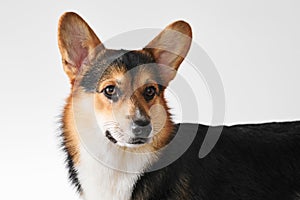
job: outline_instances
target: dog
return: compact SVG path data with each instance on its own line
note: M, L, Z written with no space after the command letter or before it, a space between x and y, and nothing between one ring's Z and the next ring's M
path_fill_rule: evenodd
M77 189L81 197L86 200L183 200L218 200L222 199L239 200L293 200L300 199L300 121L228 126L222 126L222 133L216 145L206 157L200 159L198 153L209 128L214 132L214 127L198 124L173 124L164 93L170 81L174 79L180 65L188 53L192 39L191 27L185 21L177 21L169 25L141 50L114 50L106 48L86 22L77 13L67 12L60 17L58 31L58 43L64 69L71 83L71 92L62 114L61 127L62 146L66 154L70 179ZM175 155L185 137L192 139L190 145L177 157L167 164L163 162ZM180 132L182 137L177 137Z

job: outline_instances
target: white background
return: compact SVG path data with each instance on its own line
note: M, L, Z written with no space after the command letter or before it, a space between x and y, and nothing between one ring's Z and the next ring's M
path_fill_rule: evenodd
M213 61L222 79L225 90L226 102L226 117L225 124L246 123L255 123L271 121L283 121L300 119L300 1L296 0L251 0L245 1L235 0L187 1L163 0L141 1L136 0L124 1L81 1L77 0L43 1L34 0L20 1L11 0L0 2L0 54L1 58L0 79L1 102L0 107L0 159L0 183L1 199L28 199L32 200L49 199L77 199L75 192L68 184L67 175L63 162L64 158L58 147L58 119L69 90L68 80L63 71L57 44L57 23L60 15L67 11L76 11L89 23L102 41L124 32L142 28L161 28L178 19L183 19L192 25L194 36L194 41L202 47ZM203 100L200 104L201 112L197 122L209 124L211 112L209 92L200 90L196 95ZM188 74L188 68L181 67L182 73ZM204 85L200 79L193 84ZM117 48L127 48L122 46Z

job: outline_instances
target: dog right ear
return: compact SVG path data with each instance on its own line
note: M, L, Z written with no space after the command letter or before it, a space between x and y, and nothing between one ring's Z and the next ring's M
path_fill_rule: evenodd
M94 49L100 45L103 46L98 38L91 28L88 25L80 16L75 13L71 12L67 12L60 17L58 28L58 43L60 52L62 57L63 67L71 82L73 84L78 73L83 63L90 55Z

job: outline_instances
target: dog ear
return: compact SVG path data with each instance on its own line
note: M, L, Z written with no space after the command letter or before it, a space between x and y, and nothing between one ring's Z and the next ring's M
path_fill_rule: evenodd
M58 43L60 52L62 56L62 60L65 72L69 77L72 85L83 63L88 57L96 47L102 45L100 41L96 35L93 31L88 25L80 16L75 13L71 12L67 12L60 17L58 28Z
M157 36L143 49L151 53L159 67L161 76L162 76L164 86L167 86L169 82L174 78L179 67L189 51L192 39L192 32L191 28L189 24L183 21L177 21L167 26L158 36Z

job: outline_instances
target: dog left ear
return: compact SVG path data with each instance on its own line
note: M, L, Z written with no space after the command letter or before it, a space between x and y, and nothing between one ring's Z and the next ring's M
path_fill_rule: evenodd
M170 81L174 78L179 67L182 62L186 56L190 48L192 39L192 32L191 28L189 24L183 21L177 21L167 26L158 36L157 36L143 49L151 53L159 67L160 73L162 77L164 86L167 86Z

